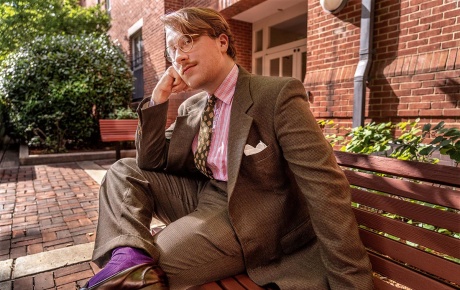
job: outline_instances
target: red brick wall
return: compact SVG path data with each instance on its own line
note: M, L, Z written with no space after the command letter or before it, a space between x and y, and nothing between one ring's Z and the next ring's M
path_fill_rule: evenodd
M138 20L143 19L142 33L144 49L143 55L144 91L144 97L149 97L154 87L166 68L166 62L163 55L164 49L164 29L159 17L165 13L165 8L164 1L159 0L155 1L143 0L131 0L127 1L112 1L111 18L111 26L109 33L111 38L119 43L126 54L129 61L131 60L131 52L128 29L134 25ZM170 4L169 7L176 7ZM178 3L183 1L174 1Z
M398 122L402 120L421 118L420 123L436 123L443 119L450 126L460 127L460 53L458 48L460 44L460 26L457 19L460 14L460 6L458 0L445 4L441 1L404 0L398 1L375 1L374 54L366 101L366 121L389 121ZM306 89L311 92L312 108L315 116L320 119L333 119L338 123L351 124L353 104L353 79L359 57L359 48L361 0L350 0L345 8L336 16L324 12L317 1L308 1L307 56L307 74L305 80Z

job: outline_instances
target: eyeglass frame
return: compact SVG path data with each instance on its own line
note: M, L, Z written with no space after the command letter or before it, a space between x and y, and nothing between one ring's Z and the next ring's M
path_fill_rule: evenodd
M177 52L177 48L174 52L174 56L169 55L168 50L169 49L172 47L176 47L183 52L186 53L191 51L193 47L194 43L194 37L200 36L202 34L182 34L178 39L174 45L171 45L165 48L164 52L164 56L166 59L168 61L172 63L173 62ZM184 36L189 36L191 40L191 44L189 49L185 50L178 46L179 42Z

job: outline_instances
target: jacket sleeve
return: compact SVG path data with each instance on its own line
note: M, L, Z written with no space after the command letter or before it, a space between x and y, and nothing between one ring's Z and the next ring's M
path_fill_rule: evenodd
M139 117L139 122L135 141L136 149L136 158L139 168L145 170L160 170L164 169L167 159L169 144L168 140L174 128L174 123L165 131L168 107L169 102L149 107L145 104L149 101L148 97L141 102L137 110Z
M357 224L351 206L350 186L347 180L335 159L332 148L325 139L310 110L305 90L301 82L293 80L288 82L280 92L275 107L275 133L289 167L294 174L297 183L306 200L312 224L320 245L321 258L327 270L328 283L332 289L372 289L372 274L369 260L365 249L359 237Z

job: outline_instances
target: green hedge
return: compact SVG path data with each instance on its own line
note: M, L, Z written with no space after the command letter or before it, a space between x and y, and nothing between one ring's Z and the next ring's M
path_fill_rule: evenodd
M436 151L443 155L446 155L458 165L460 162L460 130L456 128L449 128L445 127L445 122L441 122L434 126L430 124L425 124L421 126L418 118L414 121L400 122L396 124L390 122L384 123L378 123L372 122L368 124L354 128L340 128L346 130L345 137L334 134L324 134L333 147L341 145L341 151L364 154L381 153L388 157L404 160L409 160L432 163L436 163L440 160L431 156ZM318 120L317 123L324 132L328 129L338 129L332 120ZM399 129L400 134L399 137L393 137L395 129Z
M126 108L131 101L133 85L133 77L125 58L120 49L105 36L81 35L83 36L67 36L39 37L15 53L10 54L2 64L0 72L0 100L6 110L7 133L32 146L44 148L52 152L56 152L75 147L90 146L99 140L98 118L105 118L117 108Z

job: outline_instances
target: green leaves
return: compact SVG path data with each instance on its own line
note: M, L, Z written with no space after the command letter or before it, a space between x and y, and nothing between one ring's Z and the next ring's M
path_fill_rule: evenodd
M460 161L460 130L456 128L445 128L445 123L442 121L435 126L431 130L431 124L427 124L423 129L423 136L435 137L429 144L431 144L420 154L427 155L432 154L435 150L439 150L442 155L447 155L458 164Z
M352 129L346 136L351 138L342 148L343 151L366 154L370 154L376 152L383 152L388 150L391 148L389 143L392 139L392 133L391 135L392 126L390 122L377 124L373 121L372 123Z
M28 46L20 48L17 52L9 55L4 61L0 69L0 100L5 106L5 111L8 115L9 133L34 146L46 147L51 151L60 151L73 146L80 146L94 142L98 140L98 118L107 116L119 107L127 107L131 99L133 85L133 78L123 54L106 36L87 35L77 36L70 36L61 35L51 37L41 36L32 41Z
M440 154L447 155L458 164L460 163L460 130L456 128L445 128L445 121L440 122L434 126L428 123L421 128L419 123L420 119L413 121L405 121L394 124L390 122L384 123L377 123L373 122L353 129L349 129L345 139L339 137L335 134L330 133L331 130L337 130L333 121L327 120L316 121L333 147L337 144L343 145L340 150L344 151L364 154L381 153L388 157L396 158L402 160L410 160L431 163L436 163L440 161L436 158L432 158L432 154L439 149ZM399 133L398 139L392 136Z
M97 6L89 8L84 8L78 5L78 0L16 0L6 1L1 1L0 10L0 43L0 62L10 53L25 45L38 36L43 35L76 35L84 33L91 33L104 34L108 29L110 22L109 16Z

